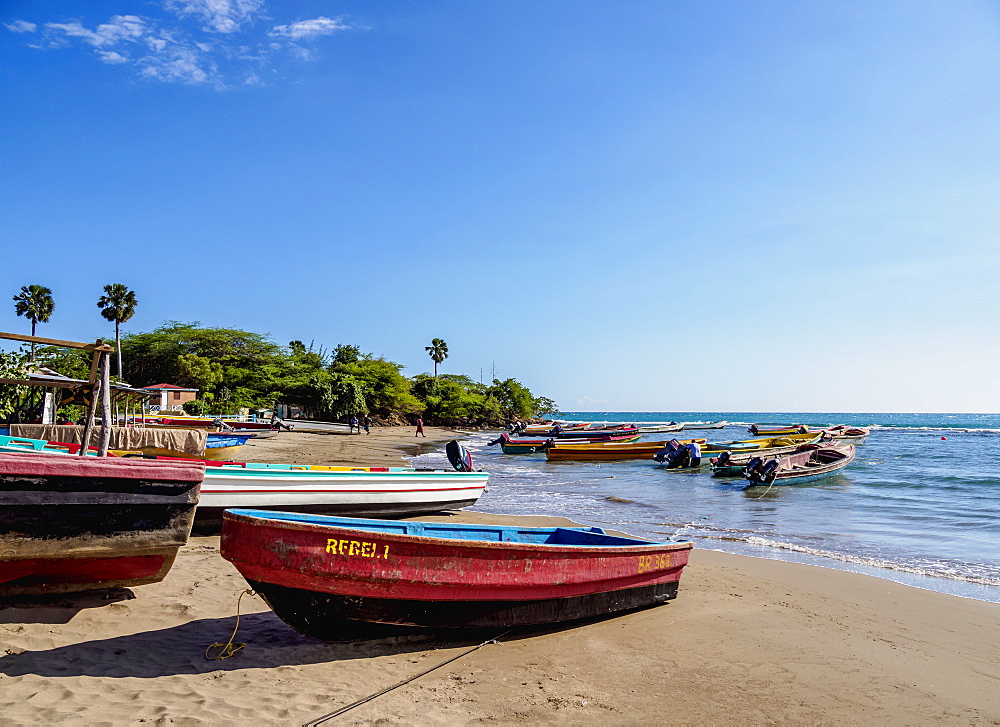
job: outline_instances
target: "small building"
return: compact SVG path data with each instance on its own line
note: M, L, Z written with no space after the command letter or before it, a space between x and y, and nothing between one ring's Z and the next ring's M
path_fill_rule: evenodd
M196 400L199 389L182 387L165 383L140 388L144 391L159 395L150 401L150 408L154 411L182 411L185 403Z

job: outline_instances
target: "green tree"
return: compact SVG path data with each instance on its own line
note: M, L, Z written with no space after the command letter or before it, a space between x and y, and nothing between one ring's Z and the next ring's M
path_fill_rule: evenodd
M515 379L509 378L502 381L495 379L487 391L488 395L497 401L502 415L506 419L514 419L529 418L536 415L536 407L535 398L528 389Z
M20 293L14 297L16 315L28 318L31 322L31 335L35 336L37 322L48 322L54 310L54 302L52 296L52 292L49 288L39 285L22 286ZM35 344L31 343L31 361L34 361L35 353Z
M22 349L15 352L6 352L0 351L0 377L23 380L27 378L27 358L24 354ZM18 403L27 392L29 387L17 385L2 385L0 389L0 417L7 418L16 410Z
M178 355L177 368L178 372L177 381L181 384L204 391L210 390L223 381L223 370L221 364L192 353Z
M115 331L117 366L117 373L119 378L123 378L120 330L120 324L129 321L134 314L137 304L136 294L121 283L107 284L103 288L105 294L100 297L97 304L101 311L101 315L106 319L115 323Z
M348 364L355 363L360 359L361 355L359 346L346 344L338 344L334 351L334 362L340 364Z
M437 371L438 365L444 361L448 356L448 348L446 342L442 339L434 338L431 343L432 345L425 348L434 363L434 376L437 377Z

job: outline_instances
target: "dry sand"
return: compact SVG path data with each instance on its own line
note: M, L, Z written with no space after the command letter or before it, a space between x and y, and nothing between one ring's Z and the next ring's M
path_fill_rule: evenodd
M697 550L682 577L679 598L666 605L572 627L513 632L330 722L426 724L492 722L651 724L784 723L1000 724L1000 606L938 594L845 572ZM443 640L433 635L343 644L318 643L289 629L255 597L244 597L237 641L248 646L225 661L205 661L205 647L231 636L238 596L247 584L218 553L218 537L195 537L183 551L164 582L114 594L60 599L46 605L0 607L0 723L303 724L459 655L496 633L465 641ZM252 450L251 460L335 461L384 463L398 456L394 447L412 444L412 429L356 436L284 434ZM502 516L463 513L437 519L513 520ZM451 432L430 430L426 445L451 438Z

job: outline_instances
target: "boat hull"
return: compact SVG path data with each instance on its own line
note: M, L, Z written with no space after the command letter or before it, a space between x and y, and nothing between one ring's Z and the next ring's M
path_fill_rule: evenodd
M221 551L290 626L324 641L351 638L352 625L361 622L416 627L455 628L497 627L560 622L662 603L676 596L679 579L691 547L691 542L659 543L606 536L600 529L530 528L520 530L498 526L458 526L449 524L382 522L378 531L321 522L299 521L277 512L274 519L239 510L225 513ZM589 542L587 538L630 543L607 547L510 542L510 538L528 531L558 531ZM436 533L455 529L473 531L473 535L456 539L437 537Z
M439 471L425 472L400 468L384 471L361 469L357 471L341 471L220 468L208 466L196 518L200 525L221 524L223 511L228 508L249 508L333 515L398 515L434 512L471 506L482 496L488 481L488 473Z
M611 613L658 605L677 597L678 581L637 588L565 598L515 601L503 600L481 601L432 601L346 596L280 586L247 579L251 586L283 621L299 632L323 641L351 640L353 634L366 634L369 623L414 628L496 628L557 623L601 616Z
M854 445L842 445L838 443L829 445L815 450L777 458L778 468L772 481L763 481L753 474L745 474L748 483L745 487L774 486L783 486L807 483L819 480L838 473L854 460L856 452Z
M601 461L649 459L668 444L665 440L656 442L642 442L635 444L617 444L611 443L590 445L558 444L546 450L546 458L551 461ZM678 440L681 445L694 441L704 446L706 439L686 440Z
M0 597L29 596L142 585L162 580L191 530L204 469L203 465L142 462L104 458L17 454L0 456Z

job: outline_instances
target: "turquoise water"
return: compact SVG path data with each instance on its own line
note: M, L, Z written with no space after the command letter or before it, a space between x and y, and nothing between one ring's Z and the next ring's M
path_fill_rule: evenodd
M707 469L698 473L665 471L649 460L604 463L549 462L541 455L503 455L498 448L485 446L491 435L474 435L466 441L478 467L491 472L490 487L475 509L498 513L563 515L587 524L615 528L640 536L661 538L679 536L695 540L698 547L854 571L951 594L1000 603L1000 414L903 414L679 412L591 412L559 415L565 421L654 422L727 420L732 423L723 430L703 430L694 435L717 441L747 438L748 423L848 424L874 427L870 438L859 448L856 460L839 474L809 484L745 491L742 481L711 478ZM444 464L443 455L429 454L417 459L420 464ZM643 439L659 440L678 435L657 434Z

